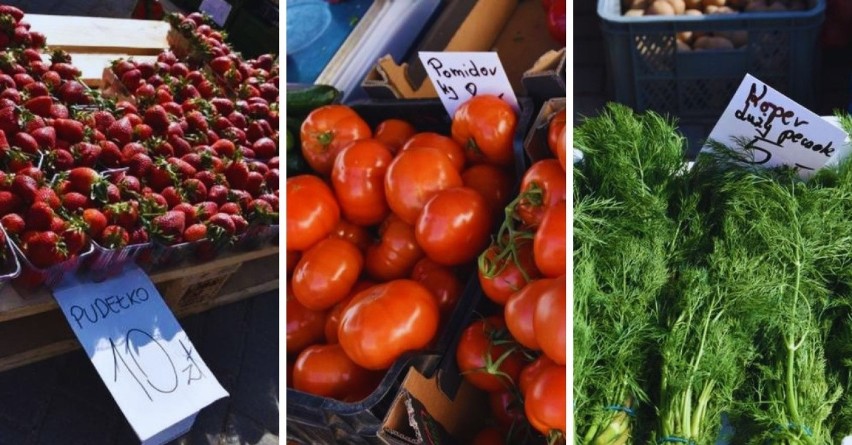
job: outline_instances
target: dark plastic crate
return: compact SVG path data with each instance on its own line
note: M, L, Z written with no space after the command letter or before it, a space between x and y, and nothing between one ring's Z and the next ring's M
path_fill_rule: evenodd
M825 11L825 0L810 0L806 11L756 12L694 16L658 16L624 17L620 0L598 0L598 7L607 53L607 67L613 82L615 100L639 111L650 110L673 115L687 122L716 122L746 74L751 74L805 106L812 107L815 101L815 67L818 62L818 38ZM731 50L677 51L676 34L688 31L710 32L747 31L748 44Z
M462 295L447 321L440 329L434 346L425 351L404 354L391 366L374 392L358 403L348 403L309 394L288 387L286 394L286 439L287 443L306 445L329 444L386 444L377 435L383 420L409 368L415 368L429 379L437 373L439 384L447 395L454 394L462 380L457 371L447 372L441 369L453 367L456 360L443 360L444 356L454 349L459 333L483 297L476 273L471 273ZM451 120L439 100L374 100L351 104L352 108L374 129L384 119L394 118L406 120L420 132L430 131L450 135ZM521 107L514 139L516 171L523 172L528 164L524 153L523 142L532 120L534 110L530 99L518 99Z

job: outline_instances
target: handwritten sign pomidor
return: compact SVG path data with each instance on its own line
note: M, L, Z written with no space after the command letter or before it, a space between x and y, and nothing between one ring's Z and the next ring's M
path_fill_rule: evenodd
M123 413L144 444L161 444L173 439L190 427L198 411L213 402L228 395L198 354L193 345L145 273L133 265L114 278L99 283L78 281L79 277L67 275L53 293L69 324Z
M845 140L847 135L843 131L754 77L747 74L708 138L743 152L745 159L754 164L772 167L784 165L797 167L803 177L807 177L846 151ZM748 142L742 147L737 144L738 137ZM705 146L703 150L709 150L710 146Z
M459 106L472 97L477 95L488 94L499 96L513 107L516 112L520 111L517 99L500 60L496 52L419 52L419 57L443 104L451 117Z

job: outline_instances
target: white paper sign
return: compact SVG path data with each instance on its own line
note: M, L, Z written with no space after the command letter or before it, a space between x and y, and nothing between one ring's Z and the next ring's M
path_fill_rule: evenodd
M125 416L143 443L161 444L173 439L188 429L198 411L213 402L228 395L195 350L193 345L145 273L135 266L130 266L120 275L99 283L81 281L80 277L66 276L53 293L69 324L93 363L97 371Z
M752 76L747 74L711 133L709 138L742 152L747 162L768 167L785 165L798 167L801 175L807 177L845 150L846 133L820 117ZM747 143L742 147L735 141L742 137ZM710 146L705 146L703 150L709 150Z
M419 52L420 59L439 96L449 115L453 116L458 107L473 96L487 94L499 96L514 108L516 112L520 111L517 99L498 56L497 52Z
M203 0L198 10L209 15L210 15L214 22L221 27L224 26L230 13L232 6L223 0Z

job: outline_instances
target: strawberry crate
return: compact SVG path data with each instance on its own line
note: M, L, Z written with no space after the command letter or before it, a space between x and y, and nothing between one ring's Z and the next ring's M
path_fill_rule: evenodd
M203 272L157 284L157 288L171 309L180 309L211 301L218 295L222 287L235 272L241 267L243 263L236 263L210 269Z
M238 236L234 244L234 249L240 251L245 251L254 250L265 244L272 244L273 239L277 238L279 227L277 224L273 225L259 224L250 224L247 229L242 235Z
M90 243L78 254L61 263L45 268L39 268L34 265L27 259L22 250L14 241L10 242L20 262L21 268L21 273L12 281L15 285L27 290L34 290L43 286L51 288L58 284L66 274L71 274L76 273L82 263L94 250L94 245Z
M89 274L94 282L99 282L105 280L106 278L120 274L126 264L134 261L139 256L143 254L151 247L152 242L130 245L117 249L112 249L104 247L96 242L92 241L93 249L92 253L86 258L81 267L81 271Z

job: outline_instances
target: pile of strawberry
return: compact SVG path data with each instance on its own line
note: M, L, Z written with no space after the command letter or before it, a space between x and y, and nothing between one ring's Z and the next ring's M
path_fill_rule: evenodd
M277 67L269 55L247 62L233 56L229 69L237 70L245 81L236 89L242 96L225 97L218 88L207 88L209 75L182 62L169 50L159 55L156 63L116 62L113 70L132 88L132 100L112 101L87 88L79 79L80 73L65 52L57 51L46 61L38 49L44 46L44 35L30 31L21 9L0 5L0 222L31 265L41 270L78 257L88 246L90 240L109 250L156 240L167 245L200 240L220 246L247 232L251 226L277 223L278 195ZM212 248L199 250L201 257L211 257Z

